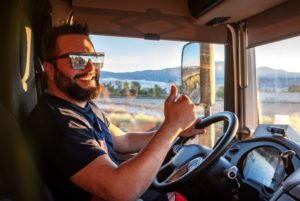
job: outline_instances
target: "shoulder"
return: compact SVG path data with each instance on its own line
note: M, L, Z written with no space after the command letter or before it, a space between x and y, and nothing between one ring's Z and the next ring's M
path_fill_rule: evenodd
M71 123L75 125L78 125L86 127L91 127L89 122L73 108L72 108L71 104L66 101L60 99L55 97L48 94L45 94L40 97L37 105L36 106L27 118L29 122L37 124L39 122L41 122L44 126L47 125L61 125L66 126L70 124Z
M37 104L27 117L27 122L31 123L38 122L42 120L50 120L53 119L49 117L52 115L50 115L52 110L49 104L47 103L45 95L42 95L39 99Z
M29 115L28 118L29 121L38 120L54 120L58 115L58 119L61 113L62 115L64 110L61 111L60 108L61 108L57 102L58 101L54 101L48 94L43 94L39 99L37 104Z

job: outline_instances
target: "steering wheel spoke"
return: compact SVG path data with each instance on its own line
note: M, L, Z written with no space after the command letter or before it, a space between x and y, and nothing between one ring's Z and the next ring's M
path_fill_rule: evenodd
M199 156L178 167L175 167L170 161L169 163L164 165L160 170L159 173L163 175L158 175L159 179L159 182L164 183L171 183L177 180L188 173L196 168L200 165L204 158L201 156Z

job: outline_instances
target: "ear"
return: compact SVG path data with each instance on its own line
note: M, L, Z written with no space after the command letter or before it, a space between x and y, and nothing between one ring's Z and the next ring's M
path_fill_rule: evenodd
M48 62L45 62L43 63L45 72L47 75L48 79L53 80L54 80L55 70L55 69L52 63Z

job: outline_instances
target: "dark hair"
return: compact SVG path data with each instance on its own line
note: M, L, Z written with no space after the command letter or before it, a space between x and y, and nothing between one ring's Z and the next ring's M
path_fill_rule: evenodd
M50 28L46 33L44 37L43 50L43 60L46 61L56 56L55 54L57 49L57 38L60 36L70 34L78 34L89 35L89 31L87 27L87 25L76 24L70 25L67 24L59 26Z

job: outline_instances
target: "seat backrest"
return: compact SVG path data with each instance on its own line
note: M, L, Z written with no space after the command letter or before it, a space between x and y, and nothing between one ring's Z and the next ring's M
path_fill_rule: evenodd
M45 193L45 189L39 175L36 167L29 151L28 146L20 129L25 122L26 117L37 103L37 95L35 81L35 76L33 56L33 31L28 17L23 8L18 7L20 4L10 3L0 3L0 27L1 25L0 38L1 49L0 56L0 73L1 77L0 82L0 200L32 201L39 200L49 200Z
M3 28L5 24L5 29L2 28L0 40L1 48L1 56L0 75L2 75L0 81L0 96L2 105L10 111L17 119L17 120L22 122L36 104L37 98L34 73L33 50L33 32L30 23L22 11L18 8L2 6L0 12L0 24Z
M44 200L45 195L42 180L41 180L35 165L33 161L21 132L19 125L14 116L7 109L0 105L0 113L1 117L0 126L1 130L0 141L1 142L0 149L0 200L29 201L35 201Z

